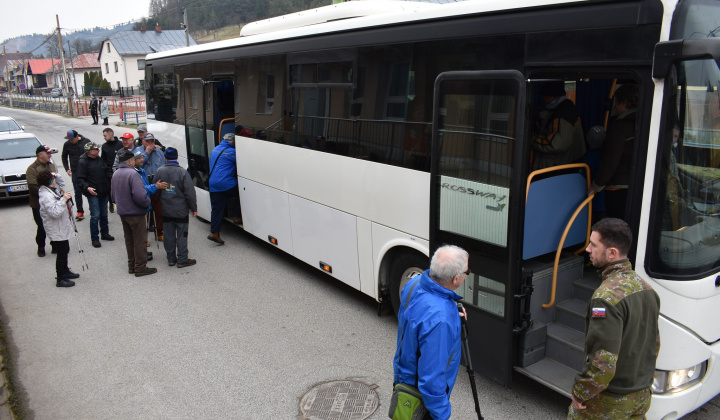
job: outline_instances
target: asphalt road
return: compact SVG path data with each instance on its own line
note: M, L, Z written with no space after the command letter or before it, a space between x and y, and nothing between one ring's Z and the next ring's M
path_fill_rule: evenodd
M110 213L110 231L117 239L97 249L90 245L88 219L78 223L80 241L89 268L83 272L76 242L71 240L70 266L82 276L73 288L61 289L54 286L54 256L36 257L34 238L35 226L26 200L0 202L0 307L9 337L17 384L21 391L28 419L301 419L298 402L305 392L321 382L350 379L376 387L381 403L370 419L385 419L390 398L397 323L393 316L377 317L377 302L231 225L223 226L224 247L205 240L210 226L198 220L190 221L189 256L198 260L198 265L182 269L167 266L162 245L151 244L156 259L148 264L159 272L139 279L128 274L120 217ZM570 400L517 374L511 390L479 377L477 381L483 415L488 419L564 419ZM88 118L76 119L37 112L0 108L0 114L12 116L51 147L61 148L66 130L75 129L100 144L102 126L91 126ZM476 419L468 377L462 369L452 398L454 419ZM687 419L720 419L720 402L718 397ZM129 130L113 126L117 135Z

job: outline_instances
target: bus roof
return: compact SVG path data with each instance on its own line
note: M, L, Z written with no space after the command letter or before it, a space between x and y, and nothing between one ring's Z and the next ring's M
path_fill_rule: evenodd
M473 0L455 3L437 4L414 2L378 0L366 0L341 3L250 23L250 29L246 33L250 35L237 38L149 54L147 60L151 60L271 42L286 39L301 38L311 36L352 30L450 18L508 10L517 10L575 3L588 3L594 0L545 0L541 3L536 0Z

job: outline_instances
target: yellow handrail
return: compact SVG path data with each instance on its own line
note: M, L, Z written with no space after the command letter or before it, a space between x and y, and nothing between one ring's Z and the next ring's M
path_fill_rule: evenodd
M216 144L216 145L220 144L221 140L222 126L225 122L231 121L235 122L235 118L234 117L232 118L227 118L220 121L220 124L218 130L218 140Z
M553 267L553 273L550 302L542 305L543 308L548 308L554 305L555 301L557 276L559 261L564 242L569 231L576 218L584 206L588 204L588 226L590 226L591 212L591 203L595 195L592 195L587 197L575 211L567 224L562 236L557 250ZM588 239L586 238L585 248L587 247ZM582 250L576 251L576 254L582 251Z
M549 303L541 305L544 308L548 308L554 305L555 300L557 276L560 255L567 235L576 218L584 206L588 204L588 219L586 231L586 239L583 247L575 251L574 254L577 255L585 250L588 246L591 229L592 205L593 194L583 201L573 214L568 223L561 238L557 251L553 267L553 276L551 290L551 299ZM588 191L591 186L591 177L589 165L582 163L576 164L566 164L537 170L531 173L528 177L526 191L526 202L532 180L535 176L545 173L574 168L585 169L587 175L586 177Z

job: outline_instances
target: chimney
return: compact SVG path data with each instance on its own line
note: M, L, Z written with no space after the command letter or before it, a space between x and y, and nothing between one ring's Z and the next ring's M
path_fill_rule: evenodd
M156 25L155 29L157 32L161 32L161 25L160 27L158 23L156 23Z
M141 26L140 30L143 32L147 31L146 30L146 27L145 26Z

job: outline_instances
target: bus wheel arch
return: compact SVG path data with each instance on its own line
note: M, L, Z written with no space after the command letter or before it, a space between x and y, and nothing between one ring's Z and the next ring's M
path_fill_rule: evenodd
M381 267L381 271L383 275L381 279L384 291L383 296L390 299L395 315L399 313L400 299L400 295L402 288L411 278L425 271L429 263L428 256L415 249L404 247L396 247L388 252L383 260Z

